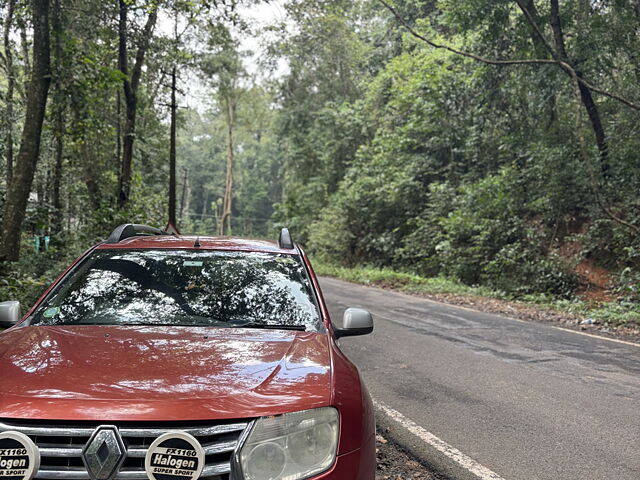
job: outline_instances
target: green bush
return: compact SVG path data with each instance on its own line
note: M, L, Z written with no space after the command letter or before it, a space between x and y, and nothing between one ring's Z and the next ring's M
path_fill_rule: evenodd
M619 296L620 300L627 302L633 302L636 304L640 304L640 272L638 269L631 267L626 267L616 276L616 284L613 291Z
M546 293L565 298L569 298L573 296L579 284L577 275L557 257L553 256L544 257L521 243L517 242L503 247L490 262L486 264L482 272L482 283L501 291L518 296L535 293Z
M0 278L0 301L16 300L20 302L22 313L26 312L35 302L46 289L68 265L68 257L63 256L53 247L48 252L35 253L31 247L23 242L22 255L20 261L12 263L5 263L0 266L3 272Z
M444 183L431 185L426 208L420 216L412 220L413 232L407 236L403 248L397 253L400 263L424 276L445 276L452 277L468 285L481 284L508 294L518 296L533 293L548 293L564 297L573 295L578 285L577 277L571 271L570 266L543 248L549 243L539 219L540 213L535 207L546 208L543 203L537 202L526 192L522 190L521 173L514 167L505 167L497 174L457 187Z

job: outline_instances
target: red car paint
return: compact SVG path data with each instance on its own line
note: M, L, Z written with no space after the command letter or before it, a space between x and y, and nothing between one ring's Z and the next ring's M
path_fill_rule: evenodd
M99 244L96 249L201 249L248 251L300 255L309 271L327 333L273 330L156 326L17 326L0 335L0 370L3 374L0 392L0 417L6 419L113 421L182 421L253 418L333 405L340 411L341 427L337 460L332 469L316 478L372 480L375 472L375 425L371 400L355 366L345 357L336 344L333 327L316 278L306 256L300 249L282 249L273 243L230 238L159 236L126 239L116 244ZM67 269L25 316L23 322L54 286L65 278ZM93 250L78 258L70 268ZM193 247L197 238L201 247Z

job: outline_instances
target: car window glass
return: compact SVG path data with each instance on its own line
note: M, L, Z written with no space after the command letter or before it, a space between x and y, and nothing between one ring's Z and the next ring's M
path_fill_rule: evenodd
M299 326L312 331L322 328L312 291L303 264L298 256L250 252L147 250L126 251L120 250L98 250L80 265L75 272L52 292L34 314L30 325L90 324L127 325L135 324L152 325L239 326L243 324Z

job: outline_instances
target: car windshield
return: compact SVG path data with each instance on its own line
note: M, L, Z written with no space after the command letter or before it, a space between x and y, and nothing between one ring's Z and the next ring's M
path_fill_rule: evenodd
M50 293L31 319L30 325L157 325L286 328L317 331L322 330L314 295L306 271L299 256L250 252L151 250L96 250Z

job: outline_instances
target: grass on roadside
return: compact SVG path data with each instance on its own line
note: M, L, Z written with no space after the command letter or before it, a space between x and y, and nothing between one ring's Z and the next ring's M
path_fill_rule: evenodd
M439 277L429 278L407 273L399 272L386 268L364 267L345 268L327 263L319 259L315 259L313 263L316 274L326 276L334 277L354 283L389 288L407 293L422 295L445 294L472 297L485 297L516 302L544 309L550 309L570 314L578 317L589 318L601 325L612 327L626 326L640 328L640 305L632 302L586 302L578 298L570 300L556 298L547 294L534 294L515 298L511 295L482 286L468 286L454 279Z
M315 272L319 275L339 278L354 283L377 286L394 289L409 293L439 294L444 293L460 295L478 296L498 298L498 294L490 289L478 286L467 286L455 280L441 277L428 278L408 273L398 272L387 268L361 267L347 268L333 265L315 259L313 263Z

